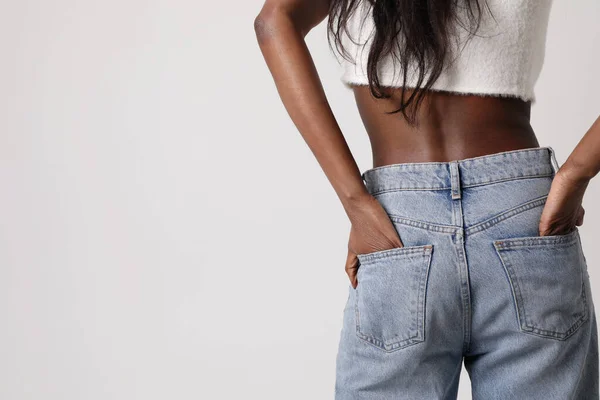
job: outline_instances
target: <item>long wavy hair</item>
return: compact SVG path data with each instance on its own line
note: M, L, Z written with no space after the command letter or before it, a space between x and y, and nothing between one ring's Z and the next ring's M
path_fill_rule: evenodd
M443 71L452 49L453 40L458 38L456 27L464 29L468 34L468 38L476 34L481 22L481 16L484 9L478 0L330 0L329 18L327 25L327 35L330 48L339 52L346 60L353 61L343 44L344 35L357 44L349 33L348 22L360 6L368 6L368 11L365 17L372 16L374 28L367 64L367 74L370 91L376 99L392 97L381 83L377 72L379 63L387 56L392 56L399 64L402 71L402 82L399 108L387 113L391 114L401 112L410 125L417 125L417 111L425 97L426 91L430 89ZM411 88L406 87L408 76L411 71L416 73L416 83ZM485 6L485 10L490 11L485 0L481 0ZM406 95L407 89L412 89L410 95Z

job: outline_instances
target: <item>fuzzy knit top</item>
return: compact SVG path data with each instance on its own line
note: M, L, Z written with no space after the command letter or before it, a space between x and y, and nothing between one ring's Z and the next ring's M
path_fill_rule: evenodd
M451 53L445 62L445 68L441 75L435 82L432 89L459 93L517 97L527 101L535 102L534 86L540 74L544 60L546 35L552 0L487 0L491 14L482 7L481 23L476 34L469 37L468 32L457 24L456 34ZM364 0L356 11L351 17L347 28L352 40L345 34L342 38L342 43L352 57L351 61L344 59L340 60L343 68L342 82L348 86L355 85L367 85L367 60L374 29L371 6ZM378 66L378 75L383 86L402 87L402 72L396 58L387 55ZM408 74L406 87L414 87L417 75L410 65L408 70L414 72Z

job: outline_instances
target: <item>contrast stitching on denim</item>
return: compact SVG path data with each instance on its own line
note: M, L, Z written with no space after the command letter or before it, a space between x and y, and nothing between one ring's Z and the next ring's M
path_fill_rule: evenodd
M468 261L466 257L466 252L464 238L464 233L458 242L455 242L454 248L458 258L458 263L460 278L460 288L462 308L461 310L463 333L463 347L462 351L464 355L469 352L471 347L472 311L471 301L472 302L470 282L470 277Z
M358 337L375 346L388 352L394 351L410 345L422 342L421 336L418 331L413 335L404 339L398 340L393 342L380 340L369 334L366 334L360 331L360 325L361 324L357 323L357 330L356 332Z
M387 186L386 184L366 183L369 188L369 192L373 197L381 194L402 191L436 191L451 190L451 186L443 185L435 186L437 185L423 186L412 185L400 186ZM535 173L535 174L516 176L510 176L503 178L490 179L479 181L481 180L469 180L468 178L462 181L461 188L472 188L491 184L507 182L517 180L552 177L553 173L541 173Z
M589 319L588 304L585 289L585 272L581 266L579 265L582 281L580 294L582 302L583 311L579 319L575 321L571 327L564 332L559 332L537 328L532 325L529 325L526 320L522 329L528 333L536 334L540 336L549 337L560 340L564 340L576 332L581 325Z
M408 246L377 251L372 253L358 254L357 257L359 258L360 264L366 264L374 262L381 259L387 259L409 257L413 255L422 253L423 256L430 254L432 250L432 245L422 245L420 246Z
M551 177L554 175L551 173L536 173L531 175L511 176L506 178L492 179L484 181L471 180L471 182L464 182L462 186L464 188L468 188L486 185L494 183L501 183L516 180L538 178Z
M582 272L582 288L580 294L582 301L583 311L580 317L564 332L553 331L535 327L528 322L529 320L526 314L525 305L518 276L512 265L507 258L502 256L502 251L509 248L503 248L499 240L493 243L496 251L507 274L517 309L517 313L518 325L523 332L553 339L564 340L573 334L589 318L588 307L585 291L585 279ZM548 244L552 244L550 241Z
M446 233L455 233L462 228L455 226L438 224L420 221L411 219L393 214L388 214L389 218L394 222L395 222L413 227L419 228L430 231Z
M354 309L355 307L355 330L357 334L357 336L360 332L360 313L358 305L359 303L359 299L358 286L355 290Z
M514 298L517 311L517 322L521 330L524 324L526 325L527 317L523 303L523 296L521 292L521 287L519 284L518 279L512 266L504 256L503 258L498 246L494 242L494 246L506 273Z
M569 329L564 332L559 332L546 330L538 328L531 326L526 323L521 328L524 332L538 335L539 336L546 337L559 340L565 340L577 331L579 327L589 319L588 316L587 311L584 311L581 316ZM587 308L587 303L584 297L586 295L582 295L582 304Z
M466 234L472 235L485 230L505 220L515 216L523 212L537 207L544 204L546 200L547 196L542 196L544 197L534 199L520 205L507 210L500 213L488 219L471 226L465 230Z
M578 229L563 235L541 236L522 237L497 240L493 243L500 249L507 250L525 247L551 245L561 247L569 247L577 244Z
M425 273L421 273L421 281L419 286L418 301L417 321L418 325L418 331L421 340L425 340L425 309L426 299L427 285L429 273L432 257L432 252L433 248L432 248L426 256L426 261Z
M582 302L583 311L580 317L575 321L571 327L564 332L560 332L548 330L537 328L533 326L528 324L526 320L523 322L521 328L524 332L534 334L538 336L547 337L554 339L561 340L565 340L577 331L579 327L589 319L588 305L585 293L584 284L582 284L582 291L580 294Z
M552 165L551 147L537 147L536 148L520 149L459 160L455 160L462 169L466 169L467 179L463 181L463 187L483 185L489 183L532 177L552 176L555 172L551 164L549 172L546 164L542 169L539 162L545 164L549 160ZM424 172L435 176L439 179L447 179L449 175L448 167L451 162L426 162L389 164L371 168L361 173L362 179L376 192L383 190L410 190L411 185L388 188L378 188L376 184L380 170L394 175L407 172L412 174ZM525 175L510 174L507 177L482 181L468 179L468 170L473 168L477 169L480 164L484 167L492 167L496 164L508 162L523 162L530 165L522 167L520 172L525 173L523 169L536 172ZM432 185L427 189L432 190L445 188L441 183L437 185ZM414 190L423 189L423 186L415 185ZM530 153L538 153L531 157ZM374 174L374 180L369 176Z
M388 187L384 184L382 189L377 188L372 188L368 191L372 196L376 196L381 194L394 192L401 191L435 191L450 190L452 187L444 186L437 187L433 186L428 186L424 187L420 186L415 186L393 187Z
M542 152L549 149L549 147L539 147L533 148L511 150L503 152L479 156L458 160L461 165L470 164L474 161L482 159L505 158L509 155L516 153L524 154L525 153ZM370 171L374 171L382 169L391 169L404 168L415 169L422 165L425 166L429 165L446 167L449 162L419 162L417 163L401 163L391 164L374 167L363 172L367 175Z
M372 335L361 332L359 304L359 291L355 290L355 316L356 334L359 338L385 352L392 352L424 341L424 317L425 297L426 284L431 261L432 245L422 246L426 248L421 255L425 264L420 267L425 269L420 271L420 279L417 308L417 314L416 316L418 325L417 330L413 336L392 342L397 336L386 341L376 338Z
M521 314L525 312L521 308L520 302L516 300L518 296L516 292L515 287L518 289L519 287L517 283L513 281L514 275L511 273L513 269L509 266L507 266L507 263L500 253L500 252L497 246L494 246L497 254L506 273L511 289L515 303L517 315L517 324L520 328L522 324L521 319Z
M376 171L384 169L388 170L397 169L407 169L411 170L420 169L421 167L425 167L436 166L443 167L447 166L448 162L418 162L414 163L397 163L384 165L367 169L363 174L368 174L373 171Z

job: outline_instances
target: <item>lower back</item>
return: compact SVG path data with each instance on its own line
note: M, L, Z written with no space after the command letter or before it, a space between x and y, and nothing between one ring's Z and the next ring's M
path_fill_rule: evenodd
M397 109L399 103L400 89L394 89L390 99L376 99L371 96L368 86L355 86L354 91L359 111L372 145L374 167L390 164L412 162L445 162L507 151L540 146L530 124L530 103L516 98L453 94L445 92L429 92L417 113L418 127L411 126L405 121L401 113L391 114L384 113Z

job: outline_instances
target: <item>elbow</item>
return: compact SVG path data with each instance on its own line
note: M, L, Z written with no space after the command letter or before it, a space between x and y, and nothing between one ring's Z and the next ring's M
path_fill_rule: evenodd
M258 43L261 44L266 41L269 36L271 36L270 32L272 32L272 28L268 19L261 12L255 17L253 26Z
M281 11L277 10L272 7L267 7L265 6L255 18L254 21L254 29L258 43L262 44L268 41L277 35L279 22L281 19L282 15Z
M254 30L259 44L263 44L290 32L290 29L297 32L304 37L304 33L301 27L305 24L294 15L298 12L279 5L265 5L258 15L254 18Z

